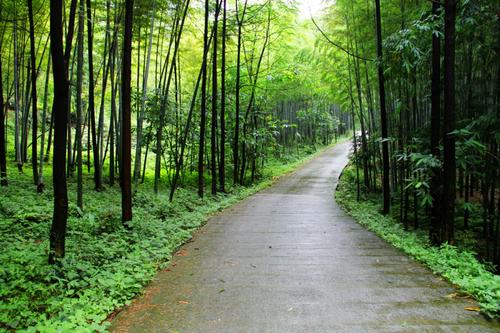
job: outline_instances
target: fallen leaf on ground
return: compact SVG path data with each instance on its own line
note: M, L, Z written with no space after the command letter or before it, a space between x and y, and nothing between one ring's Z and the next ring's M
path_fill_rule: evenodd
M466 299L470 299L470 296L464 293L456 292L450 294L445 296L446 298L457 299L455 298Z
M479 312L480 310L480 308L476 306L472 306L474 307L465 307L464 309L468 311L470 311Z
M179 251L174 255L179 256L185 256L187 255L187 251L185 250L181 250Z
M190 303L187 301L179 301L178 303L182 305L186 305Z

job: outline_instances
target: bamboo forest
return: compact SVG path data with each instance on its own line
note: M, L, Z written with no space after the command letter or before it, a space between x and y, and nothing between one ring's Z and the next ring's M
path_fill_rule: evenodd
M500 332L500 0L0 0L0 332L288 332Z

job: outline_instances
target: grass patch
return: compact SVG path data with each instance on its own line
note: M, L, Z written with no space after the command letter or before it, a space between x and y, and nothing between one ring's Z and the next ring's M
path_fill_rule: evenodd
M44 194L36 194L28 168L21 174L9 169L9 188L2 188L0 195L0 299L0 332L86 332L105 331L109 324L106 320L107 316L115 310L128 304L154 276L158 269L166 267L174 252L191 237L194 231L206 222L211 215L272 184L280 176L292 171L327 148L323 147L318 150L305 149L284 159L269 159L259 182L253 186L231 188L228 193L215 196L207 195L203 200L197 197L195 188L182 188L177 191L175 201L169 204L167 190L158 195L145 187L140 189L134 199L134 216L130 230L124 228L120 220L121 212L120 192L118 187L111 187L102 192L93 192L91 175L86 176L84 196L85 207L82 213L76 206L76 185L72 178L69 185L70 204L66 246L67 253L61 265L51 266L47 264L49 231L52 217L53 201L50 177L46 179L47 187Z
M492 267L482 263L477 260L474 252L462 249L446 244L439 247L430 246L427 235L422 232L405 231L403 225L398 222L394 218L380 214L380 198L364 196L360 201L356 201L356 179L353 166L349 166L344 171L336 193L337 202L354 218L361 224L394 246L430 268L434 273L442 276L463 291L476 299L480 305L481 312L489 318L500 319L500 276L491 273Z

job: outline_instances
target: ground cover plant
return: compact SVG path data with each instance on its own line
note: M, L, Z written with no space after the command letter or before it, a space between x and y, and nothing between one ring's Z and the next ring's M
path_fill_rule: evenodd
M348 213L369 230L375 233L394 246L430 268L434 273L442 276L456 286L463 292L475 298L480 306L480 311L490 318L500 319L500 276L494 274L492 264L480 262L476 253L468 249L447 244L439 246L432 246L426 233L420 230L407 230L396 218L382 214L379 210L379 203L380 199L377 194L365 195L358 201L356 195L355 168L351 165L345 169L335 195L336 200ZM472 306L470 310L477 310Z

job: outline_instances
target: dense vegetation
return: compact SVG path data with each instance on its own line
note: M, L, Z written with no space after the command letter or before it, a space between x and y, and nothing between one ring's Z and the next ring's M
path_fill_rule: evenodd
M382 212L399 220L406 230L426 230L432 244L439 245L445 243L467 248L475 252L481 260L489 262L498 270L500 262L500 227L499 164L500 56L500 21L498 1L381 1L381 29L374 29L373 21L379 1L338 1L330 7L322 31L325 37L333 36L334 40L324 40L322 64L338 79L331 79L334 91L343 91L338 102L343 109L351 109L357 119L355 156L357 193L358 200L363 193L383 194ZM375 30L380 31L382 36L380 42L375 36ZM385 156L384 145L390 154ZM388 132L382 133L385 125Z
M128 301L210 213L255 190L279 172L278 164L302 158L349 132L353 134L353 187L357 201L365 197L381 201L382 213L400 222L405 231L413 230L431 244L447 251L452 245L467 250L497 273L500 262L499 128L500 92L500 1L339 0L328 3L319 18L300 20L296 1L200 0L30 0L22 1L0 0L0 185L0 224L3 250L0 263L0 330L98 330L105 316ZM473 292L488 314L499 313L494 304ZM498 294L498 280L495 276L479 289Z

